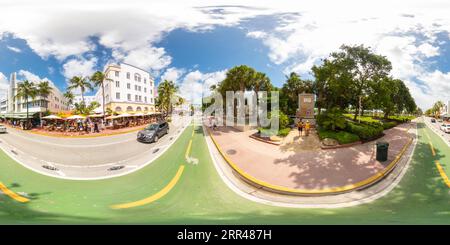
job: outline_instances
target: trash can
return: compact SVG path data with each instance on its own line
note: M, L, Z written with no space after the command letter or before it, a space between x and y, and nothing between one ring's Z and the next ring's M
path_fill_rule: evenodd
M377 142L376 145L377 150L376 155L376 160L380 161L381 162L387 161L388 157L388 153L389 143L385 142Z

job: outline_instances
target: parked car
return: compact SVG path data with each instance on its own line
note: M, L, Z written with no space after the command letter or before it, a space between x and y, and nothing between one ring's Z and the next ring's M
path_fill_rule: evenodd
M442 131L446 133L450 133L450 124L442 124L440 127Z
M7 128L3 125L0 124L0 133L6 133L7 132Z
M431 121L431 123L436 123L436 119L432 118Z
M153 123L149 125L143 130L139 131L137 135L137 140L140 142L149 143L156 142L163 136L168 133L169 127L168 123L166 121L162 121L157 123Z

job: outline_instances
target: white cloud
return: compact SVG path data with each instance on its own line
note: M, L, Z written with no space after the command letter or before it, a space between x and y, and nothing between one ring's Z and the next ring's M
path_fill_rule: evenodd
M184 97L196 104L200 104L202 96L206 96L210 94L210 89L211 85L214 85L220 82L224 79L226 74L226 70L219 71L208 73L203 73L197 70L189 72L185 75L182 81L179 85L179 93Z
M16 47L11 46L7 46L8 49L12 51L17 53L21 53L22 51L22 50Z
M266 37L267 35L267 33L262 31L251 31L253 32L248 32L246 35L246 36L257 39L261 39Z
M63 65L63 74L66 78L70 79L74 76L88 76L92 75L95 71L95 67L97 63L97 58L93 57L95 58L88 59L80 58L75 58L68 61Z
M184 69L180 69L173 67L169 68L168 68L160 78L160 81L168 80L169 81L173 81L176 83L177 83L179 78L185 73Z
M166 54L164 48L146 47L142 47L137 49L132 50L127 53L123 53L115 52L116 57L115 58L123 61L126 63L132 64L141 68L147 70L159 71L167 66L171 63L171 57Z
M55 87L54 83L49 79L46 77L41 77L29 71L25 70L19 70L17 73L17 79L20 80L27 80L34 83L39 83L43 81L48 81L51 86Z

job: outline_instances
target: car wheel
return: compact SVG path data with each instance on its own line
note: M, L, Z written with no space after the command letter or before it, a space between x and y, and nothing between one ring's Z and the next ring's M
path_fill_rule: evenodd
M155 135L154 142L158 142L159 138L160 137L156 136Z

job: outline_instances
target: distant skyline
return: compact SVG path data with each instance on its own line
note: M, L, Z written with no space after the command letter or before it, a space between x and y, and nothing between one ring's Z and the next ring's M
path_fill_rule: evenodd
M21 79L49 79L63 92L67 86L67 79L75 75L90 75L96 70L102 70L107 63L125 62L146 69L154 76L157 83L163 79L174 80L179 86L181 95L200 99L202 87L207 88L225 77L226 70L236 65L246 64L267 74L275 86L281 87L288 73L297 72L304 78L311 78L310 68L344 44L353 45L362 44L372 47L375 52L388 57L393 63L392 75L405 81L417 103L422 109L427 109L437 100L450 101L450 18L448 11L450 4L446 0L424 1L365 1L363 5L358 1L268 1L263 4L258 1L144 1L106 1L79 1L75 6L68 1L26 1L1 1L0 6L0 97L4 97L8 79L11 72L17 72Z

